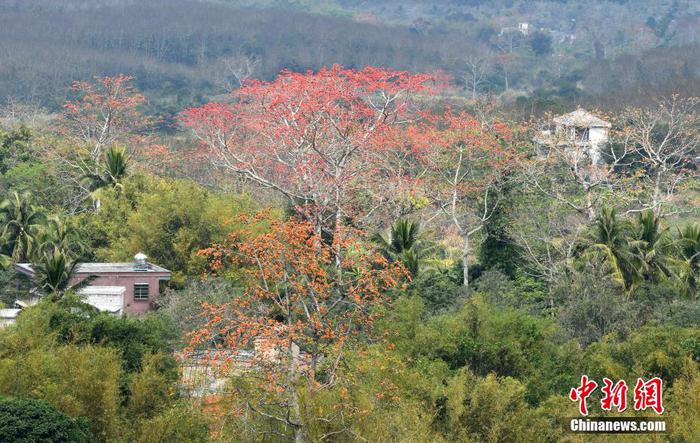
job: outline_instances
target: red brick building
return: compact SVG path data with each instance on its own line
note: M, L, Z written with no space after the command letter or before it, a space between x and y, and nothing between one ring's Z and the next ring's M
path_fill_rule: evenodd
M152 309L151 303L160 292L161 283L170 279L171 271L146 261L146 256L142 254L137 254L133 262L113 263L81 263L76 266L70 285L75 284L89 277L94 278L82 292L86 302L101 310L117 314L142 314ZM30 277L35 275L30 263L17 263L14 268L19 272Z

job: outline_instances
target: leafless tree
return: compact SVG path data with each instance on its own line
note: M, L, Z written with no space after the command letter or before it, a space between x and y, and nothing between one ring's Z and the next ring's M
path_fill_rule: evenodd
M525 273L534 277L551 283L559 281L574 257L576 244L586 223L587 217L579 213L573 212L565 204L539 199L537 194L530 194L519 204L518 211L521 216L512 220L507 229L514 241L519 247L522 257L528 265L522 268Z
M238 52L233 55L220 59L215 66L216 71L215 74L217 83L227 94L243 85L248 80L256 76L258 73L261 61L259 57L241 52Z
M497 69L499 70L503 77L505 91L509 91L511 83L511 73L515 67L519 62L520 56L516 53L503 52L494 57L495 64Z
M669 206L680 186L692 176L692 172L688 167L696 160L700 144L699 123L697 109L700 98L682 98L674 94L669 98L658 100L655 107L639 108L629 108L624 111L622 117L624 124L623 136L626 149L636 154L635 162L639 163L645 171L641 178L650 192L647 202L642 202L643 209L650 208L658 215L669 215Z
M54 118L49 111L40 106L18 100L13 97L6 98L6 105L0 108L0 124L6 127L13 128L21 126L26 126L32 128L44 127Z
M518 29L514 28L508 28L503 30L497 37L495 43L501 52L506 53L513 53L520 45L523 39L523 35Z
M465 66L462 75L465 85L465 89L471 92L472 100L476 100L480 86L487 83L487 77L490 71L490 60L484 57L475 55L469 55L465 61Z

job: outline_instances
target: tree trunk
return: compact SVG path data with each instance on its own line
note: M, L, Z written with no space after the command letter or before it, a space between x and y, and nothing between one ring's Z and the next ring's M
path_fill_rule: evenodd
M593 206L593 200L590 189L586 189L586 198L587 212L588 218L591 222L595 220L596 216L595 210Z
M660 169L657 173L654 184L654 189L652 205L653 211L656 216L661 216L661 184L663 172Z
M333 237L332 242L335 242L335 238L339 236L342 222L342 213L339 207L337 207L335 213L334 218ZM341 242L337 242L336 245L335 256L335 265L338 272L340 278L342 279L342 271L341 246Z
M301 414L297 392L295 387L292 387L289 399L290 416L293 420L288 420L294 428L294 443L303 443L307 441L306 436L306 431Z
M295 427L295 440L294 438L295 443L305 443L304 434L301 428L297 427L296 429Z
M288 419L294 429L294 439L295 443L304 443L306 441L306 428L304 424L295 383L296 383L298 374L294 352L294 343L290 340L287 351L287 358L289 359L288 368L288 378L290 385L288 398L291 420Z
M463 259L463 285L467 290L469 286L469 270L468 259L470 246L469 243L469 234L465 234L464 237L463 249L462 253Z

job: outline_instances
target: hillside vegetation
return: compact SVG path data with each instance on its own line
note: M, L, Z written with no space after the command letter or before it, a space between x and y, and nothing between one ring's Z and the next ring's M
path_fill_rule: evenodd
M184 105L195 104L237 86L240 75L271 79L283 68L302 72L338 63L356 69L369 65L416 71L445 70L465 92L465 96L502 93L507 98L536 96L544 100L580 100L586 97L606 105L607 95L640 91L664 93L697 91L698 69L697 45L698 7L694 2L645 1L631 9L625 1L570 2L550 1L458 2L250 2L238 1L150 0L139 2L120 0L96 2L73 0L58 3L41 0L5 2L0 22L0 95L5 102L28 102L55 109L62 104L72 80L125 73L136 77L138 86L149 95L154 112L172 115ZM529 22L532 31L526 36L512 30L522 22Z
M663 420L666 432L631 436L634 441L696 442L700 429L700 103L696 1L369 1L20 0L3 2L0 28L0 321L0 441L170 442L557 442L618 441L614 436L571 433L571 417ZM139 252L171 274L153 293L132 281L143 315L113 315L88 303L81 290L95 280L76 281L80 263L143 263Z

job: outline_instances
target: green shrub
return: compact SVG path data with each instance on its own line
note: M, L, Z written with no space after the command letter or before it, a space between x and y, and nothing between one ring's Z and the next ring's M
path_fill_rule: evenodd
M31 399L0 397L0 439L6 443L87 443L92 441L87 421L83 419L75 420L60 412L44 401Z

